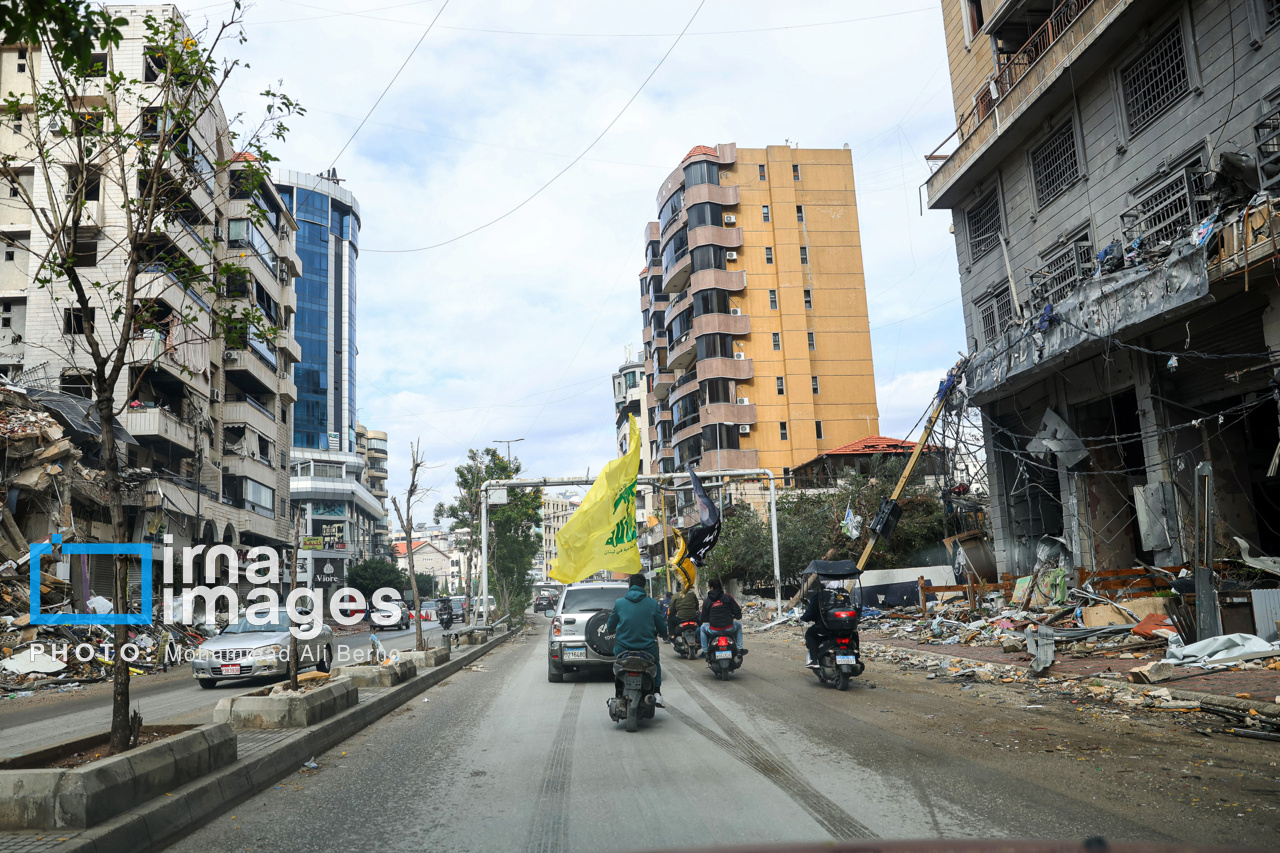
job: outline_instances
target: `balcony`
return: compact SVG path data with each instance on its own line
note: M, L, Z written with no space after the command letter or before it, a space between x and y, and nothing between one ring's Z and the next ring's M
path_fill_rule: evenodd
M232 393L226 395L226 400L221 407L221 418L224 424L231 423L245 423L267 436L277 435L276 417L273 411L262 402L249 395Z
M673 446L678 445L682 442L688 439L701 434L702 426L700 419L694 418L692 423L675 433L671 442Z
M698 361L698 372L701 379L722 378L728 378L736 380L745 380L753 377L753 360L748 358L729 358L718 357L705 359Z
M730 270L706 269L691 274L690 285L686 293L694 294L707 289L718 289L733 292L743 291L746 285L746 275L745 270Z
M687 332L675 340L668 355L668 366L673 369L679 370L687 368L696 361L696 338L692 332Z
M689 231L689 245L690 251L699 246L706 245L712 245L730 249L737 249L743 245L743 229L739 227L728 228L711 225L700 226Z
M683 205L685 209L698 203L709 202L717 203L725 207L735 206L739 204L740 189L737 185L722 186L715 184L698 184L685 190Z
M736 335L745 335L750 333L751 327L749 315L739 314L704 314L693 319L692 328L692 334L695 338L706 334L717 333Z
M757 420L756 408L755 404L721 403L715 403L704 406L700 411L700 421L705 424L713 423L734 424L755 424Z
M176 447L185 455L195 454L196 447L194 427L184 422L169 410L153 407L127 408L120 417L121 425L142 444L149 447L168 446Z
M270 486L275 483L278 469L270 458L243 456L232 454L224 454L221 462L224 474L239 477L246 477Z
M692 257L687 251L678 258L673 261L671 267L663 270L663 293L670 294L677 293L682 290L690 279Z
M668 393L673 386L675 381L675 375L670 369L664 368L655 373L649 375L653 381L651 391L660 399L665 399Z
M700 387L697 372L691 370L684 373L677 381L671 392L669 402L672 407L680 399L693 393L697 393Z
M708 470L721 470L725 471L758 469L760 467L758 459L758 451L751 449L723 449L718 451L713 448L704 448L702 456L702 466ZM747 440L747 435L741 437Z
M982 176L990 169L978 168L981 163L994 163L1009 155L1025 137L1028 129L1044 122L1069 94L1070 81L1063 78L1070 67L1076 80L1088 79L1111 53L1132 36L1144 14L1160 5L1144 0L1063 0L1021 48L1003 56L999 69L977 95L974 106L960 117L956 129L925 159L934 170L927 183L930 208L955 207L970 187L966 174ZM1126 27L1111 26L1134 6L1141 7ZM955 139L957 147L948 155L939 152ZM1045 98L1052 90L1062 98Z
M253 348L242 350L226 350L223 354L224 369L230 379L241 389L257 394L276 394L279 379L277 367L267 362L266 357Z

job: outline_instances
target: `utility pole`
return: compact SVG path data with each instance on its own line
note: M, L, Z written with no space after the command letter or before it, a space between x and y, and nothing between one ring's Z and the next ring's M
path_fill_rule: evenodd
M511 458L511 444L525 440L522 438L509 440L491 440L496 444L507 444L507 452L506 459L510 464Z

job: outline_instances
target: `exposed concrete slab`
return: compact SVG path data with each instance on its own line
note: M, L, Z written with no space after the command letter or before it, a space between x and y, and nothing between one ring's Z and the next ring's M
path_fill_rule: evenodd
M413 661L404 660L402 655L400 660L384 665L343 666L335 668L332 674L334 678L348 678L358 687L373 688L394 686L417 675L417 664Z
M356 682L348 678L331 679L325 686L300 694L257 695L252 694L220 700L215 708L214 719L241 729L263 729L300 728L314 725L357 704L358 699Z

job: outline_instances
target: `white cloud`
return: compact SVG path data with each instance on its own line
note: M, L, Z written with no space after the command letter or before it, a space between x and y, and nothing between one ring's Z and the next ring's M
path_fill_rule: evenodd
M654 217L657 186L691 146L733 141L747 148L791 140L813 147L853 146L883 433L898 436L918 415L963 342L954 249L944 212L920 216L916 189L928 175L921 157L950 132L953 122L939 9L931 0L917 0L926 11L847 24L729 35L696 35L708 31L779 27L885 14L886 5L865 0L779 4L762 0L711 0L651 83L592 152L525 207L489 229L431 252L383 255L369 250L424 246L456 236L512 208L563 168L609 123L671 44L672 37L565 37L470 32L448 27L567 33L674 33L684 25L693 6L673 0L635 4L513 1L450 5L336 168L362 204L363 223L358 279L358 391L363 423L391 434L391 491L402 490L408 442L420 436L436 481L444 481L466 448L514 437L527 470L546 477L596 470L614 454L613 408L609 375L640 336L637 281L644 224ZM257 91L277 79L309 109L277 152L287 168L325 170L440 7L438 1L365 12L368 4L327 0L317 4L266 0L249 11L248 43L236 53L252 65L233 82L226 109L254 113ZM192 0L192 17L224 11ZM319 6L361 14L335 16Z

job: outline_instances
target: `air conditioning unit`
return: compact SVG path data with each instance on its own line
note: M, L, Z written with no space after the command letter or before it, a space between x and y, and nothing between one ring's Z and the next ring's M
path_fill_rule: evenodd
M231 363L239 362L239 352L229 350L224 352L223 357L224 362Z
M278 270L278 274L279 282L283 285L289 285L290 277L287 266L282 262L280 262Z
M743 424L738 426L738 430L740 435L746 435L750 433L750 425Z
M731 214L725 214L723 218L724 225L728 226L736 224L736 216Z
M736 316L741 314L741 309L734 307L729 310L730 315Z
M733 357L737 360L745 360L745 353L739 352L735 352Z
M727 261L736 261L738 257L737 251L726 251L725 256Z
M211 389L211 401L214 403L223 403L223 391L220 389Z
M749 405L749 399L745 397L738 397L736 401L738 405Z

